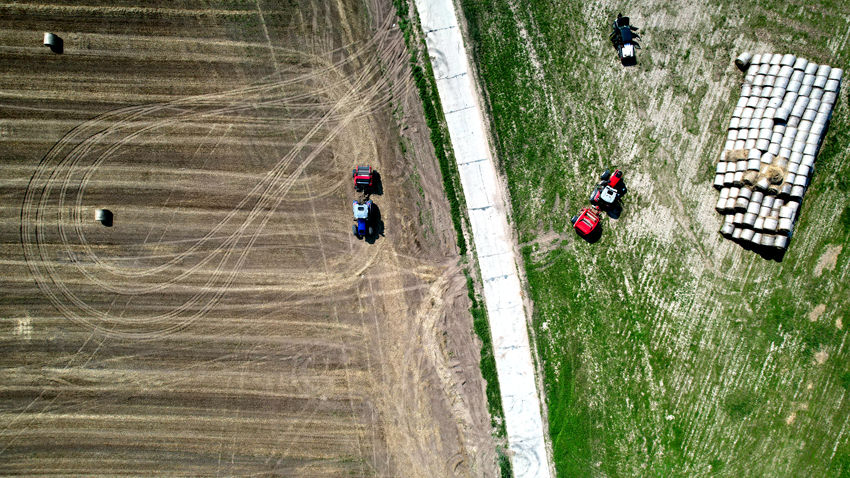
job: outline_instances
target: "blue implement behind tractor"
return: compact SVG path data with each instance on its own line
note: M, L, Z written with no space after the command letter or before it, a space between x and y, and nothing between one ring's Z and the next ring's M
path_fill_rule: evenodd
M370 217L372 202L370 199L363 202L355 200L353 203L353 210L354 220L358 223L352 226L352 232L356 237L361 238L372 235L372 227L370 224Z

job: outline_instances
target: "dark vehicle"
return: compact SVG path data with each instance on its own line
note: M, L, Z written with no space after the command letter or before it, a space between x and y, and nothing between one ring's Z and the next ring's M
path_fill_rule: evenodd
M620 61L624 66L628 66L636 64L636 49L640 49L640 45L637 41L641 37L636 33L639 28L630 25L629 17L624 17L619 13L617 19L613 22L610 37L612 44L617 51Z

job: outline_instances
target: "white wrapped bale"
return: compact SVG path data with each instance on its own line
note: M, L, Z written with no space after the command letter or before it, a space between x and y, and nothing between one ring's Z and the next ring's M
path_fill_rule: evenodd
M815 80L817 77L813 75L802 75L802 73L799 79L801 82L803 86L810 86L814 84Z
M763 237L762 233L756 232L750 242L754 245L759 246L761 245L762 237Z
M761 245L764 247L773 247L775 242L775 235L771 234L765 234L762 236Z
M818 67L816 74L820 76L828 77L831 71L831 67L829 65L823 64Z
M753 226L753 229L757 231L761 231L763 228L764 221L765 217L760 215L758 216L757 216Z
M746 71L750 65L750 63L753 58L752 54L748 52L744 52L735 59L735 65L742 71Z
M742 213L746 211L749 203L749 201L747 198L739 196L735 201L734 206L734 211Z
M757 214L748 212L743 215L743 217L742 222L744 226L752 228L754 226L755 222L757 219Z
M840 84L838 80L828 80L825 85L823 89L827 92L834 92L834 93L838 91Z
M792 68L798 58L794 55L790 54L785 54L781 56L780 65L785 66Z
M744 229L741 234L740 239L744 240L745 241L751 241L755 233L755 231L751 229Z
M788 241L788 237L783 235L778 235L775 237L774 244L774 248L775 248L779 250L783 250L787 249Z
M810 167L811 168L814 164L815 160L815 156L813 155L803 155L801 165Z
M725 223L721 226L720 233L720 234L727 238L731 238L734 230L734 225L730 223Z
M843 69L839 68L832 68L828 76L829 80L835 80L839 81L842 79L843 73Z
M736 240L740 239L743 229L739 228L735 228L733 231L732 235L732 239L735 240Z
M816 88L820 88L825 89L825 85L826 85L828 81L828 77L826 76L816 76L815 78L814 76L813 86Z
M798 57L793 66L795 70L798 70L805 71L806 68L808 64L808 60L807 59Z
M773 217L768 217L764 219L763 228L766 231L770 232L774 232L777 230L778 224L778 219L777 219Z
M744 217L744 213L739 212L734 214L735 215L726 216L726 218L732 218L732 223L737 226L740 226L743 222Z
M790 195L791 198L796 200L800 200L804 197L805 191L805 187L798 185L794 185L792 188Z
M805 74L810 75L814 75L817 73L819 65L814 63L809 62L805 70Z
M757 216L760 210L761 204L753 199L751 198L750 202L748 204L746 211L746 213L751 214Z

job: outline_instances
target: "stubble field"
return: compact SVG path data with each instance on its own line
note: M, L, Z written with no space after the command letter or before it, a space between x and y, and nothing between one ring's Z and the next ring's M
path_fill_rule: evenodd
M167 473L197 475L278 474L289 476L489 476L495 473L495 455L463 274L459 267L449 212L392 7L384 2L226 2L92 3L58 2L0 5L0 195L0 328L0 471L4 474ZM378 208L380 235L361 242L351 235L352 166L369 163L380 172L383 193L371 196ZM42 31L54 31L65 40L65 53L57 56L41 45ZM111 228L93 221L96 208L108 208L115 214Z

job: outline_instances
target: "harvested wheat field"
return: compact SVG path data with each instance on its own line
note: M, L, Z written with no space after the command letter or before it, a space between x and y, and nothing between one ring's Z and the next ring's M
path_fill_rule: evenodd
M0 474L134 474L334 476L491 476L497 471L464 274L460 271L448 206L390 2L193 2L65 2L0 5L0 190L3 198L0 219ZM356 198L349 171L357 164L371 164L380 174L382 194L373 194L379 234L361 241L352 235L351 200ZM65 41L60 55L41 45L43 32L53 32ZM113 212L111 225L94 221L98 208Z

